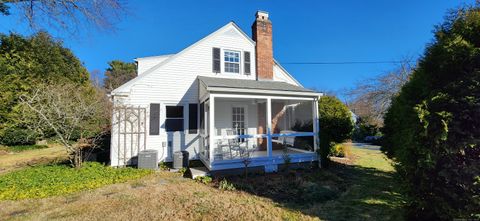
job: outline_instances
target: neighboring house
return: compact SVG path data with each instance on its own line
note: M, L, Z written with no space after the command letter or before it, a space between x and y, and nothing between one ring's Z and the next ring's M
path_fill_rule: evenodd
M183 150L189 152L190 159L200 159L209 170L217 170L243 168L245 158L251 160L250 167L264 167L267 172L276 171L284 161L285 155L289 155L292 163L318 161L315 151L318 147L318 99L321 94L305 88L296 80L273 58L272 37L272 25L268 17L268 13L259 11L252 26L253 39L249 38L235 23L231 22L204 38L176 54L140 58L136 59L138 66L138 76L111 92L115 107L112 120L111 166L120 166L136 163L137 152L146 149L154 149L159 151L159 161L172 161L173 152Z

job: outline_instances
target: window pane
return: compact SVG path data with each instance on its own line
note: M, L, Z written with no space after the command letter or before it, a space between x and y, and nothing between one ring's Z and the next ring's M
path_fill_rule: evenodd
M166 118L183 118L183 106L166 106Z
M178 131L183 131L183 119L166 119L165 128L167 132Z
M225 66L225 72L235 73L239 73L239 64L233 63L227 63L226 61Z
M234 51L225 51L224 54L224 60L225 72L234 73L239 73L240 57L240 52Z

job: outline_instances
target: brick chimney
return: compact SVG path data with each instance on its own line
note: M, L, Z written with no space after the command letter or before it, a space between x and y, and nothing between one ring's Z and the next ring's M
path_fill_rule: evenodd
M261 11L257 11L256 15L256 19L252 26L252 31L253 39L256 43L256 66L257 80L273 80L273 56L272 33L272 24L268 17L269 17L268 12Z

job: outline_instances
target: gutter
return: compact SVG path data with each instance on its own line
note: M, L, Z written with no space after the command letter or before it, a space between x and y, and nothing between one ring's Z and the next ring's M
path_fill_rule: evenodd
M271 90L251 89L232 88L220 87L210 87L212 86L205 88L210 92L229 92L238 93L259 94L264 94L285 95L305 96L312 97L318 97L323 96L323 93L310 92L294 91Z

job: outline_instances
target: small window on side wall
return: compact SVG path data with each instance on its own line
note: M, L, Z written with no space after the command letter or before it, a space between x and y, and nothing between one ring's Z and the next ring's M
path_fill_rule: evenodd
M184 129L184 121L183 106L166 106L166 113L165 130L168 132L183 131Z

